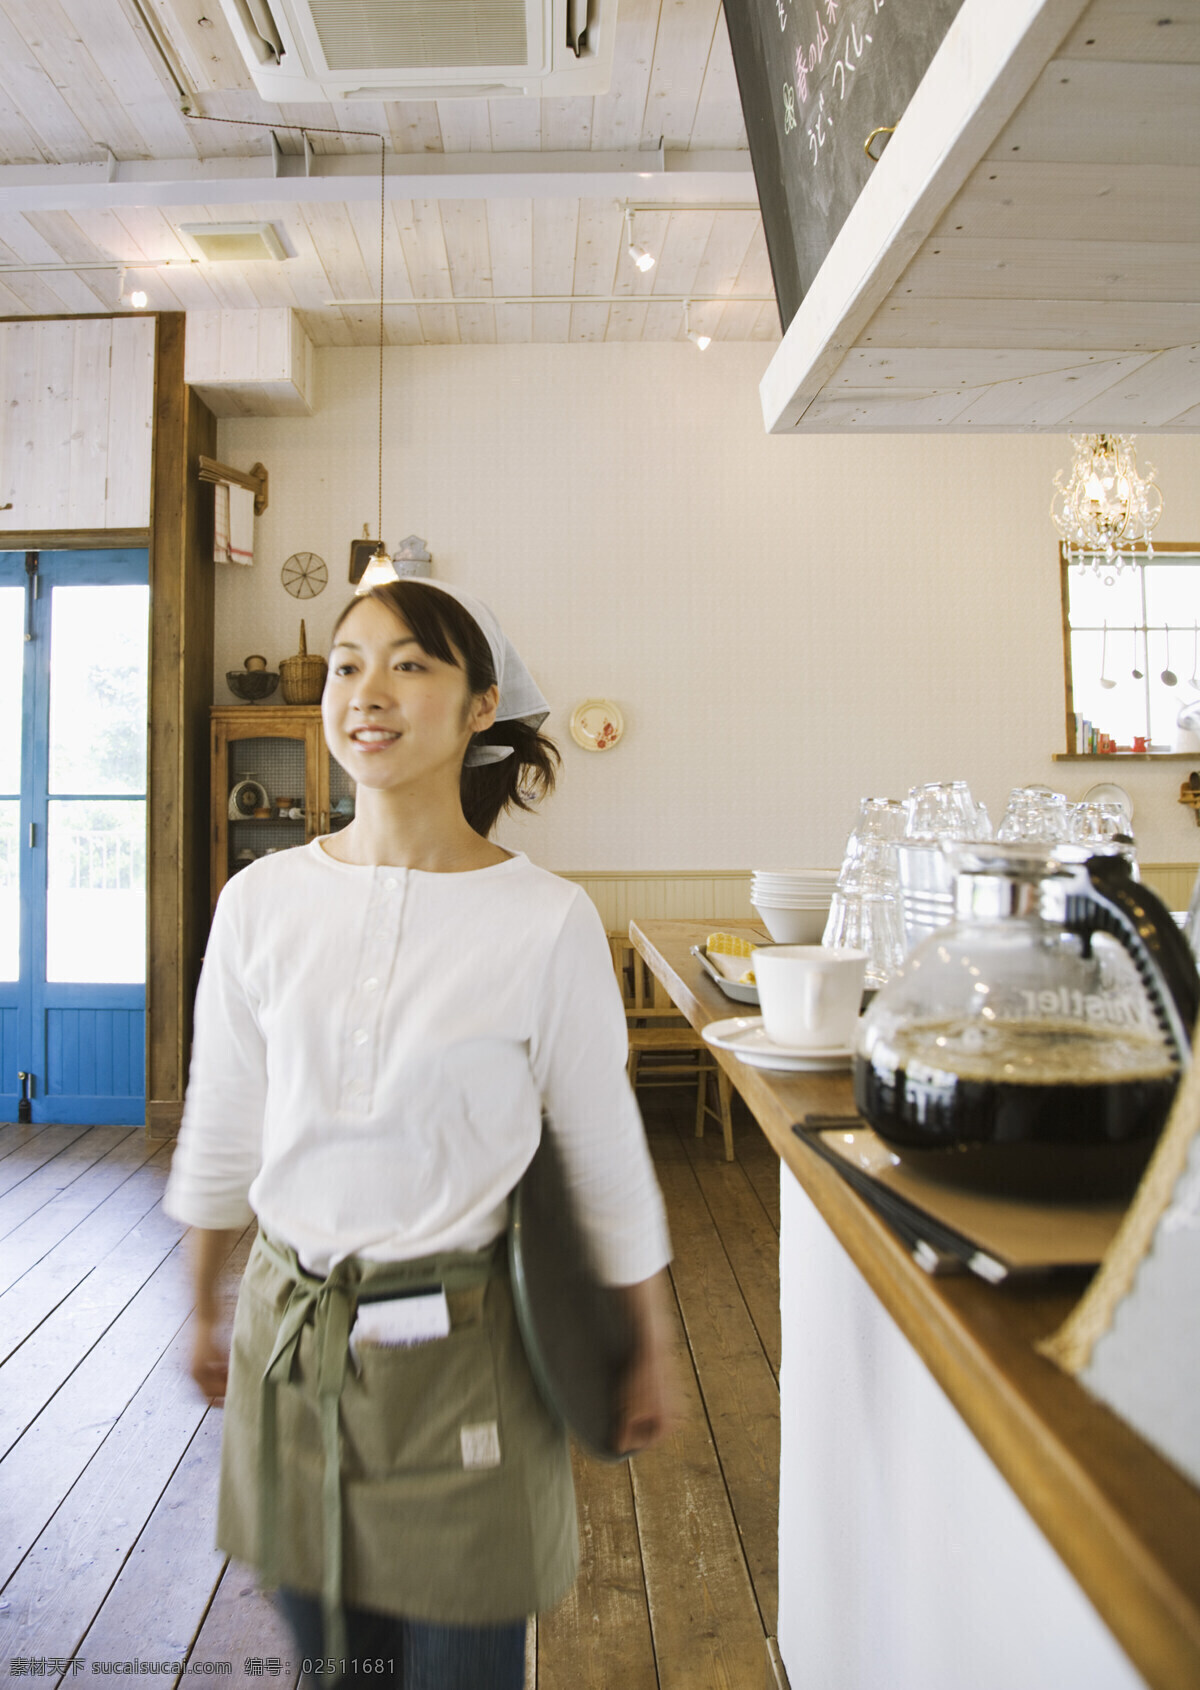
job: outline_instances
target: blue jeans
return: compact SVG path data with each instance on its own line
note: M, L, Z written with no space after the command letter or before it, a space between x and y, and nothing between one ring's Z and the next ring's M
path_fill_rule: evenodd
M376 1690L389 1685L399 1690L524 1690L526 1621L494 1626L438 1625L349 1607L345 1609L347 1648L345 1684L356 1690ZM304 1680L316 1690L330 1690L340 1676L332 1662L326 1671L317 1670L325 1655L321 1602L285 1587L277 1592L276 1602L295 1637L301 1660L310 1662Z

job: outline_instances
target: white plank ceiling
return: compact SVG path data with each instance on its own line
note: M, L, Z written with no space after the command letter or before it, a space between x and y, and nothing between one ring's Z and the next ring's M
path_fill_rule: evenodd
M958 19L798 312L762 384L765 419L773 431L1200 430L1200 0L1005 0L966 0Z
M143 287L154 310L292 306L315 345L370 344L378 334L377 307L379 292L380 195L366 158L344 197L307 197L296 182L272 197L269 132L209 118L310 126L316 158L380 152L372 136L317 132L355 130L385 134L394 172L408 155L412 171L437 169L412 197L389 197L384 221L385 333L390 343L671 340L683 335L682 298L693 297L691 327L721 340L777 340L779 325L720 0L620 0L611 89L598 96L273 107L257 96L216 0L0 0L0 316L110 311L120 302L121 273L100 264L127 264L126 288ZM564 190L561 179L572 154L582 167L661 150L680 167L646 195L666 203L636 215L636 237L659 261L646 275L626 255L622 208L608 174L593 197ZM290 255L284 262L196 262L180 224L263 219L273 223ZM125 183L105 191L103 169L79 192L69 185L90 173L16 168L134 165L163 160L162 179L141 195ZM230 203L231 185L207 201L204 182L236 160L257 160L244 203ZM485 163L479 154L503 154L508 183L466 196L457 182ZM162 30L193 100L196 117L184 115L175 81L146 23ZM275 135L286 159L305 150L302 134L279 126ZM726 192L703 195L705 166L714 166ZM643 182L633 177L623 198L638 204Z

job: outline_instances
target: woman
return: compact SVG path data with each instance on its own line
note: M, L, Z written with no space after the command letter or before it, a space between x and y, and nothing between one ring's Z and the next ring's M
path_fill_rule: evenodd
M218 903L200 982L187 1102L165 1206L193 1228L197 1312L192 1375L214 1402L227 1392L217 1541L276 1585L303 1658L322 1657L421 1690L520 1690L526 1614L555 1603L574 1579L578 1556L567 1438L537 1396L515 1327L503 1242L509 1195L535 1152L546 1112L601 1276L624 1289L636 1341L623 1388L617 1447L631 1452L659 1437L664 1421L666 1221L625 1069L625 1024L602 925L585 894L487 837L501 812L553 787L555 750L538 732L547 704L487 607L454 587L409 579L355 599L337 621L322 709L328 748L357 783L355 819L339 833L253 863L225 886ZM239 1297L230 1360L217 1336L219 1266L253 1213L260 1225Z

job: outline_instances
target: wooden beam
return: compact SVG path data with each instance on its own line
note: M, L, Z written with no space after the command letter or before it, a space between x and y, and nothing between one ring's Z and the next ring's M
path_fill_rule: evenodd
M208 924L208 710L211 702L214 612L211 498L199 483L199 457L215 453L217 421L184 382L184 316L178 313L159 316L155 403L155 439L150 557L151 614L147 978L147 1132L154 1139L178 1130L190 1052L193 1001Z
M146 547L150 544L151 528L133 529L80 529L0 531L0 550L71 550L120 549Z

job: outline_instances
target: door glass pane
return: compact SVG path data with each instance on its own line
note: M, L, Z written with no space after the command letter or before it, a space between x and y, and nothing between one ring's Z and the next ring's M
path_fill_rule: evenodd
M22 694L25 588L10 586L0 589L0 797L19 796L22 737L21 698Z
M19 977L19 799L0 799L0 982L15 982Z
M145 978L146 805L144 801L113 802L51 799L48 806L47 976L48 982L141 983Z
M49 792L62 794L145 793L146 761L149 588L144 585L78 585L53 588L50 664L50 721Z

